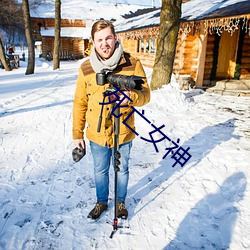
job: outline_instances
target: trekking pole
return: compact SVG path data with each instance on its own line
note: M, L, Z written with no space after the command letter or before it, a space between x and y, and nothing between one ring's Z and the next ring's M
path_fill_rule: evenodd
M110 238L112 238L115 233L118 229L118 225L117 210L118 210L117 203L118 183L118 173L120 170L119 166L120 164L120 160L119 144L120 124L120 109L119 104L115 104L114 109L114 171L115 175L114 182L114 203L115 201L114 208L114 214L113 229L111 233Z
M102 120L103 108L104 104L103 106L102 104L100 114L98 122L97 132L99 133L100 132ZM103 92L103 104L105 99L106 96L106 92Z

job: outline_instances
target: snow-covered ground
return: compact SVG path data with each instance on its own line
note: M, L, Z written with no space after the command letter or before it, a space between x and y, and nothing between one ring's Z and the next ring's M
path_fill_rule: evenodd
M179 139L179 145L186 149L190 147L189 152L192 156L183 168L178 165L172 167L175 162L170 153L163 161L166 149L170 145L167 138L156 144L160 152L156 152L153 144L145 141L141 137L149 138L149 133L154 128L136 114L137 131L140 135L134 140L130 163L130 177L127 200L129 229L123 228L119 229L113 239L108 238L112 230L113 214L113 172L111 168L110 198L109 209L98 222L91 223L87 221L86 216L95 203L95 193L91 153L87 144L87 155L78 163L73 163L71 155L73 145L71 137L72 103L77 75L81 61L61 62L61 69L53 72L51 63L37 57L35 74L25 76L25 63L21 61L21 67L8 72L0 70L0 249L6 250L29 249L56 249L60 250L79 249L124 249L128 250L175 249L250 249L250 198L249 194L250 172L250 99L207 94L199 90L179 91L174 81L160 90L153 91L151 101L148 105L138 109L156 127L166 126L160 130L175 143ZM162 135L154 133L152 137L160 139ZM152 70L146 69L149 79Z

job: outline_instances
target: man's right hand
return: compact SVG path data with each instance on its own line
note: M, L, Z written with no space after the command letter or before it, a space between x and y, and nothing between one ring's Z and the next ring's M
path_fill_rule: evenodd
M79 148L80 147L85 148L85 143L83 139L78 139L74 140L74 145Z
M76 139L78 140L74 140L74 145L75 143L76 148L73 149L72 154L73 159L75 162L79 162L85 155L86 154L85 143L83 139Z

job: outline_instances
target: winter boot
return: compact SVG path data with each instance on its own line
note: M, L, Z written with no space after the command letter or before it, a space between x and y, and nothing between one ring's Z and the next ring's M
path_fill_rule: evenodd
M120 218L127 219L128 215L128 211L127 210L124 202L118 202L117 205L117 209L118 207L117 212L117 217Z
M100 202L97 202L95 206L90 212L88 216L88 218L90 218L94 220L100 217L101 213L102 214L106 209L107 211L108 205L104 204Z

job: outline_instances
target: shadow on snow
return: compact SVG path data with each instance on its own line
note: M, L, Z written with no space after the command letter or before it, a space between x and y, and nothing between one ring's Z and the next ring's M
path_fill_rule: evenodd
M190 147L189 152L192 156L188 162L183 168L187 165L189 166L188 170L189 169L198 165L216 146L233 138L239 139L240 137L233 134L235 127L235 119L230 119L226 121L212 126L209 126L203 129L196 135L191 138L181 146L185 149ZM155 189L165 182L173 175L177 172L183 169L177 165L174 168L170 167L170 159L171 158L167 157L163 160L161 160L158 167L138 181L135 185L131 186L128 191L130 197L135 200L139 200L149 194ZM139 210L136 213L132 212L132 216L134 215L155 199L173 183L169 183L165 188L146 204ZM206 151L201 151L204 149L204 145L206 145Z
M176 233L176 237L163 249L166 250L195 249L229 249L233 230L237 216L239 212L238 208L233 204L241 201L243 198L247 183L246 176L241 171L232 175L225 180L217 193L208 195L193 207L181 223Z
M18 114L31 111L39 110L41 109L53 107L63 105L70 103L74 102L72 101L74 100L67 100L65 101L57 102L49 104L46 104L34 107L26 108L22 108L17 110L11 111L6 111L2 113L0 113L0 117L6 117L6 116Z

